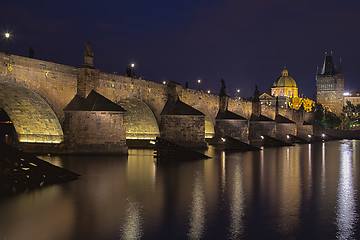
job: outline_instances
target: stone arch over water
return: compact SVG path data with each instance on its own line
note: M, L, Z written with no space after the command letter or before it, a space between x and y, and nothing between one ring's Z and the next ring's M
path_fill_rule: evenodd
M198 104L194 104L196 105L192 105L192 107L201 112L205 115L205 138L210 138L214 137L215 133L214 127L215 125L215 118L210 115L209 111L206 106L205 106Z
M52 109L46 101L38 94L28 89L13 83L0 82L0 108L4 110L11 120L16 132L17 136L19 142L48 143L61 143L64 139L62 127L57 117Z
M149 107L149 106L142 101L134 98L130 98L126 99L123 99L117 102L117 103L126 110L126 139L154 139L160 135L159 127L154 114Z

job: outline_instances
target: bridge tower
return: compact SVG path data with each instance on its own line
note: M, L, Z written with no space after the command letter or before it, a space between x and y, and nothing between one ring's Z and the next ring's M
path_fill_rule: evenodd
M337 71L335 67L333 62L332 51L329 56L325 51L325 57L324 61L323 66L320 73L317 73L316 77L317 93L317 102L322 104L325 108L333 112L338 115L341 113L343 105L344 83L344 75L342 70L341 59L340 62L340 66Z

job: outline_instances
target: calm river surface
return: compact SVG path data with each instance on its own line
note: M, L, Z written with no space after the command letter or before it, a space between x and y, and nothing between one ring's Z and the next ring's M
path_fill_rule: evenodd
M154 162L152 150L129 150L129 157L109 156L80 156L40 157L55 164L76 172L82 175L80 180L58 185L0 200L0 240L38 240L97 239L101 240L114 239L360 239L360 141L344 140L277 148L270 148L257 152L248 152L242 153L217 151L211 148L206 152L212 159L173 164L159 165Z

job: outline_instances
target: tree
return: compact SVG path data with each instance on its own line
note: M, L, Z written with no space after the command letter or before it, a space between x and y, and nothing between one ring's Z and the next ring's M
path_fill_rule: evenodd
M317 103L315 103L314 109L315 107L314 113L314 117L315 121L321 124L322 125L323 125L324 117L324 109L322 105L323 104Z
M324 117L324 126L328 128L328 129L332 129L339 128L341 125L342 121L340 117L339 117L335 114L331 112L327 111L326 110Z
M329 129L339 128L341 126L342 120L342 119L335 114L325 109L324 108L321 103L315 103L314 118L316 122L320 124Z
M343 122L343 126L346 128L351 128L359 126L360 122L360 106L359 104L355 106L349 101L346 101L346 105L343 108L342 115L341 113L341 118Z

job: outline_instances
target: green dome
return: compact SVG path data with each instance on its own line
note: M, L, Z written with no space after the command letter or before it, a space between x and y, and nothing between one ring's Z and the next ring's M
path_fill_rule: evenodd
M282 76L280 77L274 82L272 87L297 87L295 80L292 77L288 76L288 72L285 68L282 72Z

